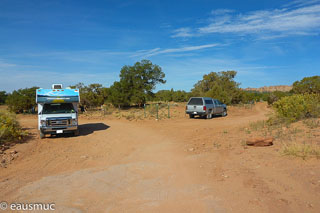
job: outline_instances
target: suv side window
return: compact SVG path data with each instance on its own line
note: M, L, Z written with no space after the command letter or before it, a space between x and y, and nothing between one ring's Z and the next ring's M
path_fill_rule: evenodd
M222 105L220 104L223 104L218 100L217 99L218 104Z
M211 104L212 105L213 104L212 100L205 100L206 105L207 104Z
M218 101L216 100L214 100L215 105L219 105Z

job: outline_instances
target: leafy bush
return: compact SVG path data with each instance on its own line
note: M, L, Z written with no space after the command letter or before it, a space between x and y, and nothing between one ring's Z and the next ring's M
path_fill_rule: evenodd
M16 90L9 94L6 100L6 104L8 104L8 107L10 111L17 113L21 113L27 111L31 112L30 111L35 108L36 104L36 89L38 89L38 87L31 87L33 88L28 88Z
M320 94L296 94L291 96L283 97L279 100L273 104L276 114L278 118L286 120L290 122L294 122L297 121L301 119L313 117L319 117L320 115Z
M0 111L0 144L3 144L7 142L11 142L17 140L21 140L26 134L21 128L14 114L6 111Z

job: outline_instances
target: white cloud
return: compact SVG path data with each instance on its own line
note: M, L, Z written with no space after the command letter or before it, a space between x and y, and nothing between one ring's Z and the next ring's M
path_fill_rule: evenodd
M180 28L173 31L174 35L170 36L173 38L178 37L192 37L193 35L191 33L191 29L189 28Z
M130 57L138 57L136 56L143 57L150 57L156 55L162 54L173 53L189 52L198 50L211 48L214 47L219 46L222 44L215 43L214 44L210 44L194 46L189 46L178 48L173 48L165 49L157 48L147 51L148 50L139 51L138 54L135 54Z
M311 5L315 4L320 3L320 0L296 0L289 2L290 3L284 5L284 7L300 7L302 6Z
M1 68L5 68L12 67L16 66L16 64L9 63L3 62L5 61L0 59L0 71L1 69Z
M208 25L193 29L189 28L181 28L175 31L173 37L200 36L210 34L220 34L253 35L262 36L265 38L272 38L289 36L294 35L312 35L320 33L320 0L304 1L299 0L288 8L268 10L259 10L241 14L235 14L232 10L224 9L215 10L210 13L214 16L209 18L210 23Z
M211 13L213 15L222 15L232 13L234 12L234 10L228 9L215 9L217 10L212 10Z

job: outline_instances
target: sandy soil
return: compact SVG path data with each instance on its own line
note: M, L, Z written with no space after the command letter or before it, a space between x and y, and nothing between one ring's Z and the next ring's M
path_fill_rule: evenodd
M265 104L257 104L253 109L231 110L227 117L217 117L210 120L200 119L190 119L183 116L160 121L128 121L123 119L107 118L92 119L80 118L80 136L76 137L64 136L47 138L40 141L36 129L36 116L18 116L22 126L28 129L33 135L26 143L17 145L6 152L14 150L18 151L18 157L5 168L0 168L0 201L29 203L34 202L55 203L58 212L320 212L320 171L319 161L315 159L305 160L280 156L278 151L280 146L277 142L271 147L245 147L240 143L243 139L240 128L246 126L250 122L265 119L268 110Z

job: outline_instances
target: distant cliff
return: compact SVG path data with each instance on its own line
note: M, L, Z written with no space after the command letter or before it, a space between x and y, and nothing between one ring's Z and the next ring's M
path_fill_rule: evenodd
M284 85L280 85L276 86L266 86L258 88L246 88L243 90L247 91L251 91L266 92L281 91L286 92L291 90L292 88L292 86Z

